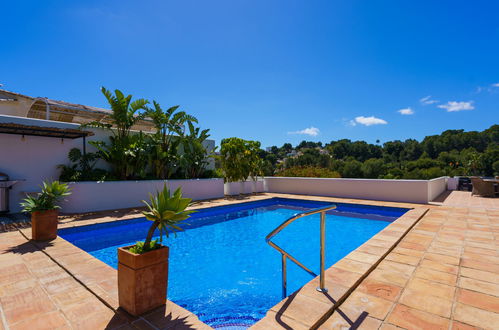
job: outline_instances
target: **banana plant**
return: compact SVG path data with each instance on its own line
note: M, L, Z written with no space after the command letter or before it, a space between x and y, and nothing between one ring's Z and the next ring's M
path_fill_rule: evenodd
M179 162L178 155L178 148L180 143L180 139L184 134L184 126L186 122L191 122L198 123L197 118L188 114L184 111L177 111L179 106L173 106L164 111L158 102L153 101L153 107L147 107L145 115L152 119L156 129L156 133L152 136L155 146L151 151L150 156L150 160L155 177L163 179L167 179L175 172Z
M182 138L181 164L185 178L199 178L202 174L205 168L208 163L207 156L209 152L203 144L208 138L210 136L208 128L201 131L199 127L195 127L191 121L187 122L188 129L187 134L185 132ZM215 150L211 150L212 154Z
M88 142L99 150L99 155L113 167L113 172L118 179L127 179L136 176L136 170L142 170L146 167L146 163L143 159L143 146L138 146L139 143L143 143L144 139L141 132L139 136L130 133L132 127L139 121L145 119L148 101L144 99L138 99L132 102L132 95L125 96L121 91L117 89L112 93L102 86L101 90L111 107L111 123L107 124L96 122L91 122L84 126L100 127L111 131L110 144L100 141L90 141Z

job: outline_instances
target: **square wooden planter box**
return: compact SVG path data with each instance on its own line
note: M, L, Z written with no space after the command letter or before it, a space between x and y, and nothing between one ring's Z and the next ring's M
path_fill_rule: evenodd
M134 254L129 251L130 246L118 248L118 276L119 306L132 315L138 316L152 310L165 304L167 295L168 267L169 248L165 246L158 249L141 254Z

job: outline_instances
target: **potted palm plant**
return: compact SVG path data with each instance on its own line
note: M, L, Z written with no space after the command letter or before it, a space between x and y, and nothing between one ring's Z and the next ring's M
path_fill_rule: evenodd
M63 197L71 194L70 190L67 184L60 183L59 181L55 181L49 182L45 181L42 185L42 191L34 196L27 196L21 204L24 212L31 213L32 235L32 239L39 241L56 239L57 235L58 217L60 206L56 205Z
M137 316L145 313L165 304L167 294L169 248L162 244L163 236L168 237L170 232L175 233L183 229L178 224L191 216L189 215L195 211L185 209L190 205L192 199L182 197L181 188L176 189L172 196L166 184L162 191L158 191L155 195L150 194L150 203L143 201L148 209L143 213L147 220L152 221L145 241L136 243L135 245L118 248L118 276L119 306L131 314ZM159 242L152 239L156 230L159 230Z

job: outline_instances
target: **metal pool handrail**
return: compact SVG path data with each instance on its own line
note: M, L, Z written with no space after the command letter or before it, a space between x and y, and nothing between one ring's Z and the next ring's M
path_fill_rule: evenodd
M286 263L288 258L308 273L315 277L318 275L305 266L294 257L270 240L274 237L287 226L296 220L307 216L319 213L321 214L320 229L320 286L316 289L321 292L327 292L327 288L325 288L325 278L324 274L325 262L325 220L326 212L333 209L336 209L336 205L330 205L296 214L285 221L266 236L266 242L282 254L282 294L283 300L287 295L287 268Z

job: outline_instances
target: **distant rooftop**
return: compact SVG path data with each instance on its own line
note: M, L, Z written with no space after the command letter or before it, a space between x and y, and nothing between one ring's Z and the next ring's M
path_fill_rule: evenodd
M95 107L63 101L50 99L45 97L34 97L6 90L0 89L0 114L29 118L44 119L63 122L83 124L95 121L103 123L112 123L110 118L111 110ZM150 131L154 130L153 124L147 120L140 120L132 129L139 130Z

